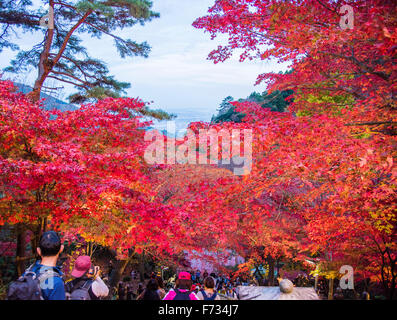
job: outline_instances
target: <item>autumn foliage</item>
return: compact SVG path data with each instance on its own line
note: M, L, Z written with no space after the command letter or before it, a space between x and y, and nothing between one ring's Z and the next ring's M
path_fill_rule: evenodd
M289 64L291 72L283 74L270 73L258 75L257 84L267 84L269 91L292 89L294 94L288 98L293 101L287 114L279 114L265 110L254 104L236 104L237 110L246 114L245 120L256 132L257 141L253 143L254 165L251 174L244 179L241 194L256 194L242 199L251 215L244 215L241 242L245 250L251 248L254 262L270 256L277 258L312 259L331 265L352 264L355 268L356 276L367 277L382 282L390 299L396 286L396 174L396 66L397 32L395 5L392 1L320 1L312 0L295 2L239 0L217 0L207 16L197 19L193 26L206 30L214 38L219 34L226 34L228 42L210 53L208 57L216 63L230 59L235 52L240 54L240 61L256 59L265 60L271 59ZM346 20L344 4L350 5L354 20L353 29L344 27Z
M132 248L138 252L149 250L159 256L187 252L233 252L245 258L240 273L248 273L253 266L264 265L272 271L278 262L316 263L329 268L329 277L337 277L340 265L353 265L356 279L368 278L382 283L389 298L394 296L397 282L396 149L396 14L392 1L346 1L354 10L354 30L341 28L341 1L290 1L216 0L208 15L195 21L194 26L205 30L213 36L222 33L228 36L229 42L208 55L216 63L224 61L240 50L240 59L276 60L289 63L291 72L283 74L268 73L258 76L257 84L267 84L270 91L293 89L288 112L273 112L251 102L232 102L237 111L245 115L241 123L191 123L190 128L194 133L201 128L215 130L252 129L252 168L248 175L237 176L214 165L149 165L144 161L146 123L131 111L144 107L145 103L136 99L106 99L71 112L44 111L38 104L30 104L24 96L12 92L12 83L0 82L0 224L24 224L39 233L47 224L64 232L80 234L88 240L118 249L121 254Z
M132 115L133 111L143 107L144 103L136 99L106 99L95 104L86 105L75 111L64 112L46 111L38 104L31 104L23 95L14 93L12 84L8 82L0 82L1 94L1 141L1 224L7 223L12 224L24 223L38 235L46 228L51 227L84 235L87 240L119 249L121 251L132 247L139 252L145 247L154 245L161 250L169 250L168 242L169 216L171 212L166 206L153 199L153 193L148 176L150 168L144 163L143 156L145 146L143 128L149 124Z
M295 2L281 1L228 0L217 0L209 11L209 15L196 20L193 26L206 30L214 38L219 34L227 34L228 43L211 52L209 58L216 63L229 59L235 52L240 54L240 61L255 59L267 61L271 59L281 63L287 63L293 71L286 74L266 73L258 76L257 84L268 83L270 91L292 89L296 92L290 111L312 114L324 112L346 118L346 124L369 123L374 131L395 132L396 118L395 107L396 83L396 69L395 58L397 47L397 38L396 34L397 20L394 1L326 1L308 0ZM341 9L344 4L350 5L354 22L351 29L344 26L347 18L346 9Z

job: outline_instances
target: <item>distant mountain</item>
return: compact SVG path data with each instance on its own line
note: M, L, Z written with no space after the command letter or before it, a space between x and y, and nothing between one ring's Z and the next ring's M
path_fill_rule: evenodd
M212 116L214 111L210 109L202 108L188 108L184 109L176 109L167 111L177 116L177 118L170 121L163 121L153 120L153 124L152 127L158 130L164 134L171 137L181 137L185 134L189 124L192 122L210 122ZM173 125L175 125L175 132L173 132Z
M46 110L50 110L55 109L62 111L71 111L76 110L79 108L73 104L69 104L50 95L43 93L41 93L41 99L45 99L43 103ZM17 92L21 92L25 94L26 94L32 91L33 89L32 87L22 84L18 83L14 83L14 85L18 88Z

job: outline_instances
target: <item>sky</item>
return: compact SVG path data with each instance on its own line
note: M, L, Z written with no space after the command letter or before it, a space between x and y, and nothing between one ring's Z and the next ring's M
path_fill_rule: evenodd
M146 101L153 101L152 107L185 116L191 115L196 120L208 121L214 113L223 99L228 96L232 96L237 99L247 97L251 92L256 91L262 92L266 89L263 85L253 86L258 75L265 72L287 70L277 63L260 61L239 63L237 55L223 63L215 64L207 59L208 54L219 45L226 41L226 37L222 36L211 41L209 34L200 29L196 29L191 25L195 19L206 14L209 7L213 4L214 0L153 0L153 10L160 13L160 18L152 20L143 26L135 26L120 33L120 35L139 42L147 41L152 49L148 58L134 57L123 59L119 56L111 38L105 36L101 40L88 38L84 41L91 55L106 62L111 73L119 80L131 83L131 88L127 90L128 96L133 97L139 97ZM42 39L29 35L23 35L17 40L22 48L28 48ZM0 68L6 67L15 53L5 49L0 55ZM32 83L37 71L33 70L29 75L18 75L27 84ZM71 92L65 91L64 98Z

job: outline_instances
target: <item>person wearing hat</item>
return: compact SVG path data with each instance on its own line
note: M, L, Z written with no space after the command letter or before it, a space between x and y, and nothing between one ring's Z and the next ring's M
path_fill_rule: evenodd
M71 274L74 279L66 283L66 292L70 299L87 300L98 300L107 297L109 293L109 289L100 277L100 268L97 266L92 266L91 259L90 257L85 255L86 256L80 256L76 259L74 267Z
M191 291L192 289L192 285L191 274L187 272L180 272L177 279L175 283L175 289L171 289L166 295L163 299L164 300L198 300L198 299L195 293Z

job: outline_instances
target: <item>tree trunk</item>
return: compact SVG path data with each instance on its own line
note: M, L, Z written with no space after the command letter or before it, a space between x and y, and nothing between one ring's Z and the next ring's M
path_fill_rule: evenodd
M117 260L115 268L112 271L109 281L111 295L112 295L116 292L117 292L118 287L118 283L120 282L122 274L123 274L125 269L130 261L130 257L126 258L128 259L118 260Z
M318 275L316 275L315 278L314 290L317 292L318 282Z
M50 52L54 36L54 29L48 29L47 35L45 39L43 50L41 53L38 68L38 76L35 82L34 86L33 91L28 94L29 97L32 102L36 102L40 99L40 95L42 87L45 81L49 75L52 71L54 66L58 63L62 56L72 35L77 28L82 24L93 11L92 9L89 9L69 31L68 31L58 52L54 58L50 60ZM49 0L49 5L54 11L54 0Z
M37 247L38 247L41 235L46 231L47 223L47 218L40 218L39 223L35 231L34 232L32 231L33 234L31 240L31 246L32 254L35 256L37 256Z
M254 274L260 275L259 276L261 280L263 279L263 275L261 273L259 269L259 266L255 265L255 270Z
M40 56L38 67L38 75L36 79L34 84L33 91L28 94L29 98L32 102L36 102L40 100L41 90L45 80L51 71L53 67L53 63L50 61L49 57L54 35L54 29L48 29L44 43L44 46ZM54 0L50 0L49 5L54 13Z
M275 260L274 261L273 257L269 256L267 260L268 260L268 264L269 268L268 277L269 281L268 286L274 286L274 276Z
M387 291L388 291L387 296L388 300L393 300L395 291L396 283L395 278L393 277L390 283L390 286Z
M329 280L329 287L328 300L333 300L333 293L334 279L332 278L330 279Z
M394 298L395 291L396 287L396 283L397 275L395 271L396 263L396 259L393 259L391 254L389 248L386 248L386 249L388 256L390 268L390 276L391 278L390 283L390 287L388 299L391 300Z
M140 275L140 281L142 282L144 281L145 265L145 258L144 253L143 251L139 258L138 270Z
M20 223L17 227L17 237L16 258L16 264L18 277L22 275L25 270L25 264L26 258L25 260L26 248L26 232L25 228L26 227L21 224Z

